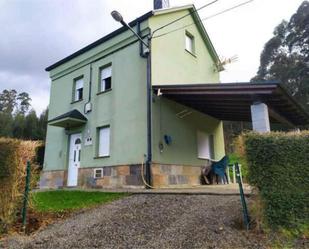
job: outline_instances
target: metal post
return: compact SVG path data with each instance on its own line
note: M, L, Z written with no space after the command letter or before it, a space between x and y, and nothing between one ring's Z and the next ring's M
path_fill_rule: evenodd
M28 197L30 186L30 178L31 170L30 163L31 162L27 161L26 174L26 178L25 187L23 203L22 214L22 228L25 233L26 230L26 217L27 211Z
M240 164L238 164L239 168L239 171L241 183L243 183L242 174L242 165Z
M243 189L242 182L240 175L239 166L237 162L235 164L236 175L238 184L239 184L240 194L242 206L243 210L244 222L246 229L249 230L250 226L250 218L248 212L246 203Z
M235 185L236 181L236 177L235 168L235 164L233 164L233 182Z
M230 166L232 165L228 165L227 170L226 168L227 174L228 183L229 185L231 183L230 174L229 170L230 172Z

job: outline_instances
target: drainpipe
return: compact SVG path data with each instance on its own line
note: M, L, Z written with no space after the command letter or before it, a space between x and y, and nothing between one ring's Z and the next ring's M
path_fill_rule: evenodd
M143 52L143 44L140 40L140 56L144 58L147 58L147 70L146 74L147 74L146 78L147 78L146 88L147 94L146 92L147 100L147 152L145 172L146 183L149 185L152 185L151 167L152 157L152 103L152 93L151 72L151 34L148 38L148 53ZM140 37L142 36L141 31L141 25L139 21L137 24L137 32ZM147 186L146 184L146 188L150 188Z
M92 108L91 100L92 88L92 63L90 63L89 76L89 91L88 100L86 104L85 102L84 109L84 114L86 114L90 112L91 112Z
M139 52L141 57L146 58L148 57L147 53L144 52L143 49L144 46L142 42L140 40L139 45ZM137 22L137 34L141 37L142 37L141 28L141 23L139 22Z
M152 151L152 93L151 72L151 37L149 37L148 40L149 52L147 55L147 149L146 170L146 180L149 185L151 185L152 180L151 173ZM150 188L147 185L146 188Z

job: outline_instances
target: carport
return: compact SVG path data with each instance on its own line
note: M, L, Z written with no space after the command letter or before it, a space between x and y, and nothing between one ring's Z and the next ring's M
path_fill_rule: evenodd
M165 97L169 99L224 121L247 121L252 122L253 130L260 132L266 132L270 131L270 122L278 123L282 123L294 128L304 125L309 124L309 115L304 109L284 88L280 83L272 83L229 83L185 84L155 85L153 88L157 94L161 94Z

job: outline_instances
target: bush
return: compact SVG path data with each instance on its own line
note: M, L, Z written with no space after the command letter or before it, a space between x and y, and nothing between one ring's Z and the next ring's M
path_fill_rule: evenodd
M241 165L241 169L242 177L243 182L247 182L248 173L248 169L247 162L245 158L236 153L233 153L228 155L229 157L229 164L235 164L236 162L240 164ZM230 167L229 169L231 177L233 173L232 167Z
M32 179L38 179L35 176L37 166L34 163L36 156L36 148L41 145L41 142L23 141L14 139L0 138L0 204L0 233L6 231L10 224L14 222L16 218L16 214L21 211L21 205L23 193L25 186L26 163L29 159L32 163ZM36 183L32 180L32 185L33 187Z
M279 133L281 132L263 134L249 133L241 135L239 139L243 143L239 147L239 153L244 155L248 164L248 177L249 183L257 188L263 203L263 215L269 226L273 228L280 228L298 229L308 225L309 219L309 197L308 193L309 187L309 131L305 131L300 133Z

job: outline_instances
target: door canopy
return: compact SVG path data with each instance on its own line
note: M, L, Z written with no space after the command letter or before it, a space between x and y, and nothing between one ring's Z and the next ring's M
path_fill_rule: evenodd
M77 110L75 109L73 110L68 112L54 118L48 121L48 124L54 126L66 128L66 129L78 127L83 125L87 122L87 118Z

